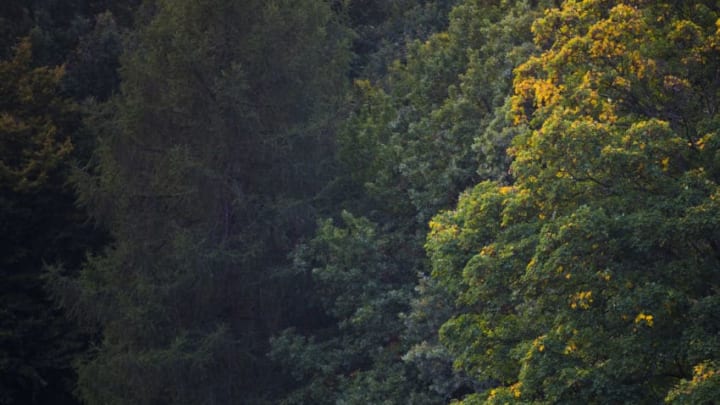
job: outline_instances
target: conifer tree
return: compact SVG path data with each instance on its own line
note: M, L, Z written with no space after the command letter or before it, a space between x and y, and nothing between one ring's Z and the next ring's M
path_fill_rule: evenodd
M77 178L81 201L99 222L110 229L113 242L103 253L90 257L78 279L60 279L64 304L84 320L99 325L103 339L79 366L79 393L86 403L120 404L181 403L260 403L269 397L275 372L264 356L268 335L283 323L282 286L273 282L275 271L295 242L313 223L311 206L306 202L324 182L323 168L316 164L327 143L323 131L327 120L319 114L330 110L342 82L346 63L344 33L324 1L183 1L154 1L155 8L126 40L127 49L121 61L122 93L103 106L92 120L99 142L91 165Z
M33 67L31 41L27 37L16 44L14 56L0 63L0 309L0 404L73 403L72 392L74 374L71 365L72 357L84 347L85 337L56 307L43 287L44 263L64 262L69 265L78 265L84 253L93 244L87 237L91 232L81 211L75 208L73 193L67 182L74 147L71 136L78 120L78 108L72 101L62 96L60 83L64 74L64 67Z

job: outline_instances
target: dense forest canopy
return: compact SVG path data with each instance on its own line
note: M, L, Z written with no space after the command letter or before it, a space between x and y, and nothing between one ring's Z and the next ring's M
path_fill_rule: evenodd
M0 9L0 404L485 404L628 403L713 404L720 398L720 8L715 1L488 0L7 0Z

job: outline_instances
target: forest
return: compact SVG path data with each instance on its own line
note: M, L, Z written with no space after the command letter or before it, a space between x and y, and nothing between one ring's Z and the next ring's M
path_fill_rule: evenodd
M720 399L720 2L703 0L1 0L0 5L0 405L318 404L716 404Z

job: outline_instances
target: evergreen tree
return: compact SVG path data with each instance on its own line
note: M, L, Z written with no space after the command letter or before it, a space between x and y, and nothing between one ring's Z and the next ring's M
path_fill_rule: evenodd
M83 213L74 207L74 194L66 183L71 161L74 156L71 136L78 120L78 108L72 101L60 95L60 85L64 72L63 67L33 67L31 42L26 38L16 45L14 57L0 62L0 240L0 309L0 404L72 403L73 374L70 360L85 346L86 337L58 311L43 287L43 264L62 261L69 265L78 265L86 249L93 247L92 230L86 225Z
M99 138L92 165L77 178L81 201L98 221L110 229L113 242L104 253L89 258L78 279L58 279L65 306L74 310L81 319L100 325L103 338L79 368L79 393L87 403L260 403L268 398L278 375L264 357L268 336L284 322L283 286L275 283L276 269L297 239L313 227L312 207L307 201L326 181L318 158L329 145L324 130L327 120L320 113L331 114L336 92L342 89L346 56L343 32L325 1L235 1L154 1L154 10L130 37L121 63L122 91L91 118Z
M68 63L79 39L91 27L92 15L105 9L101 2L87 1L62 2L52 1L19 1L9 0L0 5L0 54L4 59L0 64L2 102L0 132L0 210L3 246L0 256L2 286L0 293L3 311L1 331L2 339L2 375L0 379L0 403L36 404L43 403L77 403L72 394L76 383L72 363L75 357L87 348L91 332L68 320L65 313L58 309L44 285L44 266L48 264L78 268L86 252L96 249L106 241L103 232L91 226L84 211L74 206L75 194L68 182L72 166L87 159L93 136L80 128L84 110L71 100L88 96L100 97L117 89L115 66L119 47L84 65L86 71L103 71L105 87L94 86L80 92L75 84L84 83L86 74L76 69L84 63ZM136 1L107 5L115 11L134 6ZM86 53L102 54L96 49Z

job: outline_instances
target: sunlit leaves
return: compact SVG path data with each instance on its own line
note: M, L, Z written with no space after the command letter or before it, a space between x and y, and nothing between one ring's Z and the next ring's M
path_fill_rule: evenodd
M679 381L687 393L692 366L718 359L711 346L718 324L700 320L717 295L718 235L718 149L708 152L705 142L716 142L716 108L706 103L718 93L714 17L692 13L699 8L713 14L702 2L674 6L641 2L566 1L561 7L549 10L532 25L536 43L545 50L517 67L510 109L515 123L523 129L510 148L516 180L509 195L501 185L484 184L477 193L464 195L455 210L435 217L428 245L438 279L446 284L466 313L445 324L442 336L456 358L456 365L496 382L499 387L483 395L488 404L497 396L531 402L624 401L661 400ZM489 222L490 235L463 244L477 223ZM468 217L466 207L497 199L499 212L477 210ZM495 372L512 363L518 366L516 374L502 377ZM473 395L467 403L481 399Z

